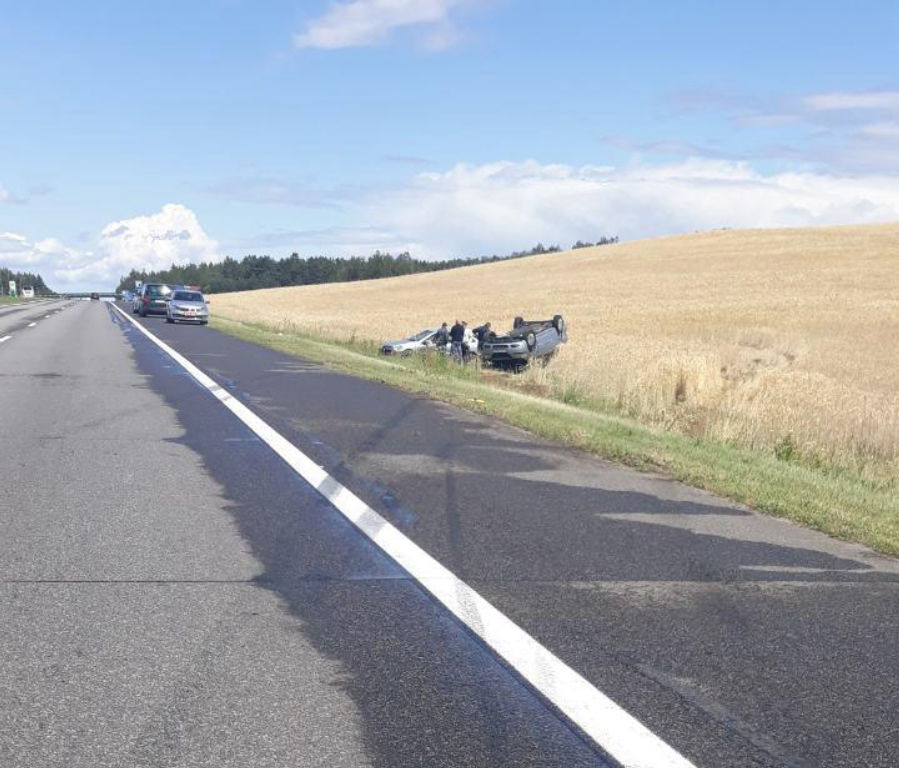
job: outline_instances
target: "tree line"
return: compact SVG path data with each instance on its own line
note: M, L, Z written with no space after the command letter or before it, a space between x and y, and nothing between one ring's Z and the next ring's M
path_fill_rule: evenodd
M10 280L15 281L17 292L21 295L22 287L33 287L36 295L43 294L49 294L53 292L46 284L40 274L36 274L25 272L14 271L8 268L0 267L0 294L8 294Z
M412 257L407 251L396 256L378 251L368 257L339 258L320 256L304 258L295 253L286 258L275 259L270 256L249 255L237 260L229 256L222 261L180 265L157 271L144 271L134 270L120 279L117 292L134 290L137 281L199 286L206 294L263 288L365 280L436 271L560 251L559 245L545 246L539 243L528 251L516 251L503 257L497 255L436 261L429 261ZM595 245L617 242L618 238L602 237ZM573 247L586 247L590 244L579 242Z

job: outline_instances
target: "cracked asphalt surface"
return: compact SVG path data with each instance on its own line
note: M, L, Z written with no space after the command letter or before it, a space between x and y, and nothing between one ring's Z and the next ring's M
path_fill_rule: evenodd
M347 524L218 403L105 304L82 301L0 346L1 469L8 488L25 489L0 500L0 610L0 765L22 765L603 765L610 764ZM639 473L554 445L454 408L334 372L197 326L167 326L161 317L142 321L531 634L699 766L895 766L899 747L899 562L736 506L659 476Z

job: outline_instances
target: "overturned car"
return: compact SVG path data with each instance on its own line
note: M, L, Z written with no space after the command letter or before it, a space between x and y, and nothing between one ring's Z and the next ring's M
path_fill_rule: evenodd
M565 321L561 315L555 315L552 320L528 321L520 317L515 318L512 330L506 335L485 339L480 348L482 362L493 366L517 369L523 367L533 360L538 359L546 360L553 355L560 345L567 341L567 331Z

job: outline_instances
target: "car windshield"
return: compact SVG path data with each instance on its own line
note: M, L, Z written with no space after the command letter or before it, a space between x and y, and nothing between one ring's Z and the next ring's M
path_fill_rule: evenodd
M146 288L146 294L150 296L168 296L171 292L171 288L167 285L148 285Z
M434 331L430 330L424 330L409 339L412 341L422 341L428 338L434 334Z
M203 302L203 298L202 294L198 292L178 291L173 294L172 298L174 300L190 302Z

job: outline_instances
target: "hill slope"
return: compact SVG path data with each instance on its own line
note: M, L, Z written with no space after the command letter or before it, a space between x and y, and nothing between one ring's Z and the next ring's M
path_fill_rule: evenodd
M332 338L380 341L458 318L475 325L489 319L498 330L510 325L514 316L549 317L560 311L569 323L571 341L549 367L529 372L523 381L557 396L628 412L644 420L699 436L723 439L858 467L870 464L892 471L899 465L899 370L895 360L899 325L899 225L779 230L719 231L578 250L443 272L359 283L293 287L215 296L215 312L238 321L290 327Z

